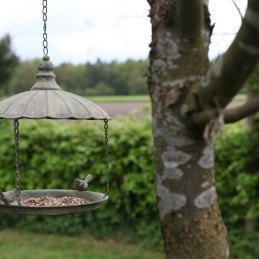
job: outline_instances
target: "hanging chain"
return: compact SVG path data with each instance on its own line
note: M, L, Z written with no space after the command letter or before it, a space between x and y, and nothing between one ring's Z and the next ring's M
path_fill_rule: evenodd
M44 33L43 31L43 51L44 55L47 55L48 53L48 49L47 32L47 24L46 26L47 18L47 0L43 0L42 2L43 10L42 8L43 18L43 23L44 21L43 29Z
M108 120L106 119L103 121L105 122L104 126L105 132L105 156L106 162L105 160L106 172L107 186L107 190L105 195L104 197L108 196L110 191L109 190L109 162L108 145Z
M15 151L16 167L16 186L17 192L18 204L21 205L20 200L20 169L19 164L20 166L19 159L19 143L18 145L19 139L19 123L18 119L14 119L13 121L14 131Z

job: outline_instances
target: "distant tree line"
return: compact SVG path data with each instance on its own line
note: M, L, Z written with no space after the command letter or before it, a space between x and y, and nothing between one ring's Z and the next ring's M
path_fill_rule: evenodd
M146 84L146 80L143 76L148 65L148 61L137 61L129 59L124 62L113 61L109 63L102 62L101 60L97 60L94 64L88 62L85 64L74 65L69 63L64 63L54 68L54 73L57 75L56 80L63 90L70 91L83 96L102 95L139 95L148 93ZM0 91L1 95L10 95L29 90L36 80L36 75L38 72L38 65L41 59L36 59L19 62L10 80L0 85Z
M4 84L8 81L13 74L15 68L19 62L19 60L18 58L12 50L11 47L11 39L9 35L5 35L1 40L0 38L0 88L2 88Z

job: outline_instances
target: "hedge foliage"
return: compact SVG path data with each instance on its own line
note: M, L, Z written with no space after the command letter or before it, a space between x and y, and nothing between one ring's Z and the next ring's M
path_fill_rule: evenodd
M219 135L215 143L215 168L216 184L219 198L219 202L223 217L229 231L231 258L238 259L255 259L259 258L259 184L259 131L248 131L245 127L243 122L236 124L227 126L223 134ZM246 233L244 230L245 220L255 219L258 222L254 233Z
M16 216L1 214L1 227L17 224L35 230L73 234L82 233L87 227L99 234L119 231L123 234L132 235L136 233L138 237L149 236L148 242L156 244L161 241L154 191L153 162L153 152L151 132L151 119L145 116L138 119L142 122L136 123L135 119L122 117L118 120L112 120L109 124L110 179L111 191L108 202L104 202L98 211L80 214L61 216L40 217L28 216ZM75 177L83 178L90 173L93 177L87 190L97 191L105 193L106 189L105 162L103 121L63 122L45 120L31 121L20 121L20 138L19 145L21 169L21 189L74 189L73 182ZM6 190L14 189L15 181L15 169L13 131L11 123L1 121L0 134L0 166L1 189Z
M111 191L108 202L104 202L99 210L91 212L73 215L41 217L37 216L21 216L1 214L0 227L14 226L49 232L56 232L64 234L81 234L89 230L97 235L134 236L151 245L162 244L154 191L153 152L151 130L151 118L146 116L137 117L133 116L129 118L123 117L109 122L109 144ZM66 122L44 120L34 121L25 120L20 122L20 143L21 181L22 189L58 188L73 189L73 181L75 177L83 178L90 173L93 177L88 190L104 192L106 187L104 145L104 136L103 121ZM246 234L243 227L245 219L258 219L259 215L258 199L259 195L259 148L258 144L259 134L247 132L241 124L226 127L225 133L217 137L215 145L215 173L220 205L224 219L229 231L231 242L231 251L235 259L250 259L259 258L258 244L259 232L252 234ZM0 180L0 188L7 190L14 188L15 178L15 172L13 130L10 122L0 121Z
M237 225L244 224L244 219L255 219L259 218L259 147L258 143L259 139L259 134L256 132L246 130L240 123L226 128L225 133L219 136L215 144L216 163L215 165L217 188L220 200L220 205L225 216L225 220L228 225Z

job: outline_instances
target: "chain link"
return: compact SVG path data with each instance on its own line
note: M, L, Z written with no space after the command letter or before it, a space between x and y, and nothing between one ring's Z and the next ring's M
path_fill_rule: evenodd
M44 21L43 28L43 54L46 55L48 54L48 49L47 32L47 24L46 26L47 18L47 0L43 0L42 2L43 10L42 8L43 18L43 23Z
M21 205L20 200L20 170L19 153L19 123L18 119L14 119L13 121L14 131L15 150L16 170L16 186L17 192L18 204Z
M110 191L109 190L109 161L108 144L108 120L106 119L103 121L105 122L104 126L105 132L105 159L106 173L107 185L107 189L106 193L104 197L108 196Z

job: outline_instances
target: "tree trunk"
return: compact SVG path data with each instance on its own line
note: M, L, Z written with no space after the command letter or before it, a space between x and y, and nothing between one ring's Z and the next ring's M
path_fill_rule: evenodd
M213 143L214 137L222 127L224 122L234 122L250 115L259 110L259 99L249 102L238 108L228 110L224 109L239 90L258 62L259 56L259 0L248 0L248 8L240 29L235 39L225 54L219 57L213 66L208 69L208 48L212 31L208 9L208 0L148 0L151 7L150 15L152 27L152 38L150 54L150 65L148 75L148 84L152 105L156 191L159 213L166 254L166 259L227 259L229 255L227 232L218 206L213 169L214 165Z
M171 259L195 259L206 258L214 259L227 258L228 250L228 245L226 229L222 220L220 211L218 206L213 169L213 153L212 146L203 141L187 135L183 133L178 133L169 126L164 123L166 122L155 119L154 124L154 133L155 147L162 147L155 150L156 192L163 237L165 246L166 258Z
M189 90L196 82L200 81L201 77L208 68L208 48L211 31L209 15L207 5L199 1L167 1L159 0L153 2L151 6L152 39L150 55L150 63L149 87L152 103L155 168L156 193L166 255L167 259L219 259L228 258L228 241L226 229L218 206L213 167L214 162L213 147L213 136L206 140L202 137L204 128L191 127L185 117L188 107L188 103L182 103ZM199 109L199 101L194 92L193 98L197 101L197 109Z

